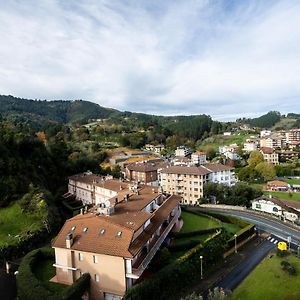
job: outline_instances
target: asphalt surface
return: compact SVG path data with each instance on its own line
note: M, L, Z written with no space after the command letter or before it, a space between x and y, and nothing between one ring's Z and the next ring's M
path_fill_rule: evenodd
M234 216L245 220L256 225L256 228L260 231L265 231L287 242L288 237L291 236L291 246L295 247L300 245L300 231L292 228L288 226L284 223L279 221L277 222L263 217L255 214L251 214L251 212L234 211L217 209L205 209L206 211L210 211L228 215Z
M253 251L252 255L247 257L224 278L219 281L215 286L221 287L226 290L234 290L247 276L261 261L270 251L276 247L276 244L267 240L266 240L256 248Z
M16 299L16 290L17 292L16 284L15 275L11 274L6 274L6 272L2 269L0 269L0 299L3 300L12 300Z

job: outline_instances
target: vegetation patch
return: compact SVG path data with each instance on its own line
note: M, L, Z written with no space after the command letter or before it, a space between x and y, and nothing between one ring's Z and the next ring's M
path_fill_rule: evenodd
M4 247L10 245L15 245L20 241L26 238L43 227L44 227L42 220L38 214L24 213L18 201L12 205L8 207L0 209L0 247Z
M299 272L296 276L291 276L285 271L283 269L281 264L282 258L274 256L270 258L265 258L255 269L242 283L233 293L231 300L246 300L269 299L275 300L292 299L300 299L300 277ZM300 259L295 256L291 255L283 259L289 264L293 265L296 270L300 270Z

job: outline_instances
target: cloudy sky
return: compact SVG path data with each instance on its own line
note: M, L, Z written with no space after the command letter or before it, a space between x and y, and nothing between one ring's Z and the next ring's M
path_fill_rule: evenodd
M165 115L207 113L217 119L226 120L244 116L255 116L270 110L278 110L282 112L300 112L300 1L296 0L219 0L163 0L76 0L0 0L0 94L9 94L20 97L36 99L83 99L119 109Z

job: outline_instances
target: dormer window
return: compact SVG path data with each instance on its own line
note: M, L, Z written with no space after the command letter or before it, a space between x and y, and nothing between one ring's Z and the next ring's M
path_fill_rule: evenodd
M88 228L86 226L84 229L83 227L83 232L87 232Z
M117 237L121 237L122 235L122 231L120 231L117 233Z
M71 229L73 232L76 228L76 226L73 226Z
M105 229L100 229L100 233L99 231L100 235L104 235L105 231Z

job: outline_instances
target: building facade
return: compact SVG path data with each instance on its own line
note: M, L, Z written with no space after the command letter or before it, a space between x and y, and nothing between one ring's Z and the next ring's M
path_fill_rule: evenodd
M197 165L202 165L206 163L207 162L206 159L206 154L207 153L198 151L193 153L192 152L191 159L192 164Z
M266 162L274 165L278 165L279 163L279 157L278 153L273 150L273 148L266 147L262 147L264 148L261 148L261 152Z
M125 194L105 200L94 206L87 213L78 215L66 221L52 245L55 251L55 260L56 276L51 280L63 284L71 284L85 273L89 273L91 277L91 282L88 294L88 299L109 300L120 300L128 289L132 287L145 270L171 230L176 226L181 212L179 204L180 199L178 196L158 193L158 189L146 186L132 186L127 189Z

